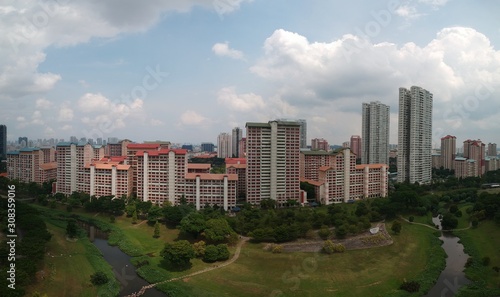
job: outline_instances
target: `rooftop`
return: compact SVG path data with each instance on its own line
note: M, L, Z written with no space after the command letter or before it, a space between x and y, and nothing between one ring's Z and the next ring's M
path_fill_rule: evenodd
M201 173L186 173L185 178L187 180L191 180L196 179L197 176L199 176L201 180L224 180L224 176L228 178L228 180L232 180L237 181L238 179L238 175L236 174L219 174Z

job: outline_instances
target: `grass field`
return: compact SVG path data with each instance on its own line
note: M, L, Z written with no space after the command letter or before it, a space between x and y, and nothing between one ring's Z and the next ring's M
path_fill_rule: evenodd
M476 229L472 229L456 232L456 235L460 237L465 248L478 263L473 267L466 269L466 273L472 280L479 281L485 281L488 286L493 287L493 286L497 287L500 282L500 274L491 268L496 266L500 268L500 227L491 221L482 221ZM487 267L479 263L483 257L489 257L491 261Z
M426 269L429 264L429 252L432 247L430 237L433 231L425 227L403 223L403 229L401 235L393 236L394 244L390 246L363 250L351 251L341 254L290 253L274 254L264 251L261 244L247 244L243 249L239 260L230 266L187 279L187 283L204 293L200 296L351 296L387 296L391 294L400 292L402 296L410 296L397 290L404 279L409 280L421 278L421 272Z
M47 229L53 235L50 241L47 245L47 253L44 259L42 268L44 276L40 273L37 276L38 281L36 285L29 287L27 296L31 296L33 292L37 291L48 296L97 296L97 290L90 282L90 277L95 271L88 259L86 253L86 247L81 241L71 242L66 240L64 230L51 224L47 223Z

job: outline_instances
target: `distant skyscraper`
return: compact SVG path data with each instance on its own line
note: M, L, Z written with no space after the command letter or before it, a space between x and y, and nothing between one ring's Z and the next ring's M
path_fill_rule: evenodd
M350 146L350 142L348 141L344 142L342 144L343 149L344 148L349 148Z
M311 140L311 149L314 150L318 150L329 151L329 146L328 141L322 138L316 138Z
M492 157L496 157L497 155L497 144L495 143L488 143L488 156Z
M0 125L0 159L6 159L7 147L7 126L5 125Z
M454 161L456 157L456 137L454 136L448 135L442 138L441 139L441 165L446 169L454 169L453 166Z
M362 137L363 141L361 145L361 159L362 164L388 164L389 162L388 156L389 152L389 128L390 110L389 106L376 101L377 102L363 103L362 106Z
M262 199L272 199L276 201L278 205L286 203L287 200L299 200L300 192L300 124L296 121L271 121L268 123L246 123L247 135L247 202L254 204L259 204Z
M357 159L360 159L361 157L362 138L358 135L352 135L350 139L350 147L353 152L356 156Z
M206 152L213 152L214 150L215 145L212 143L208 143L206 142L201 144L201 151Z
M227 133L222 133L218 135L217 148L217 154L218 158L231 158L233 154L232 151L232 135L231 135Z
M485 172L485 144L480 140L471 140L469 139L463 142L464 150L464 158L470 160L474 160L476 164L476 169L477 171L474 176L482 176Z
M18 143L21 147L25 147L28 146L29 142L28 144L28 138L26 137L19 137L18 139Z
M398 135L398 160L397 164L398 172L398 182L404 182L426 184L431 183L432 173L432 116L433 94L421 87L413 86L409 90L405 88L399 88L399 112Z
M239 150L240 142L242 138L243 130L238 127L234 127L232 131L232 157L238 157L239 153Z

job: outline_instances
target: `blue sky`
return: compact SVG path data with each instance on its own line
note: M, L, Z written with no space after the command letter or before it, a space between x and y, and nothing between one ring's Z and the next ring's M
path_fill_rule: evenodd
M434 93L433 142L447 134L457 135L459 143L468 138L479 138L486 142L500 143L500 111L498 107L500 87L500 3L493 1L432 0L350 1L346 3L339 1L184 0L180 1L90 1L48 0L45 7L34 1L1 1L0 9L0 122L8 126L10 140L24 135L30 138L109 137L127 138L137 141L160 139L180 143L216 142L217 135L249 121L266 121L277 118L305 118L308 122L308 138L323 137L333 144L340 144L352 135L361 133L361 103L378 100L391 107L391 143L397 143L398 88L418 85Z

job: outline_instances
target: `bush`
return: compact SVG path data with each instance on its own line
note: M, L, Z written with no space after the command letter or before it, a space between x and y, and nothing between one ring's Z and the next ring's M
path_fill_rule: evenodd
M479 222L478 218L474 217L471 219L471 224L473 228L477 228Z
M462 217L463 214L461 210L457 210L459 211L455 212L455 215L457 218Z
M335 233L336 237L341 239L346 237L347 233L348 232L346 227L344 226L346 225L342 225L340 226L335 228Z
M420 288L420 284L418 282L414 281L406 282L406 281L402 283L400 287L401 290L404 290L411 293L414 292L418 292Z
M331 231L329 230L327 226L322 226L320 230L318 231L318 235L324 240L325 240L331 235Z
M486 257L488 256L484 257L481 259L481 262L483 266L488 266L490 263L491 262L490 257Z
M198 257L203 257L205 253L206 244L205 241L201 241L194 243L193 246L195 252L195 256Z
M474 262L473 258L471 257L469 257L466 262L464 266L467 268L468 267L472 266Z
M456 204L454 204L450 206L449 211L451 213L456 213L458 210L458 208Z
M334 243L330 240L326 240L324 243L323 247L323 251L328 254L337 253L342 253L346 250L344 246L342 244L338 243L339 244Z
M104 272L100 271L97 272L91 275L91 283L96 286L101 285L102 285L108 282L109 280L107 276Z
M281 245L275 245L272 249L272 253L282 253L283 249L283 246Z
M228 249L228 248L227 244L220 244L216 246L218 252L217 261L224 261L228 259L229 259L230 253Z
M203 257L203 261L210 263L216 262L218 259L219 253L218 248L214 245L207 245L205 249L205 252Z
M398 221L394 221L391 226L391 230L396 234L399 234L401 231L402 227L400 222Z
M412 216L409 217L409 222L413 222L414 221L414 217Z

